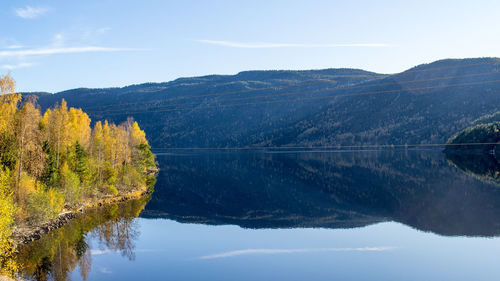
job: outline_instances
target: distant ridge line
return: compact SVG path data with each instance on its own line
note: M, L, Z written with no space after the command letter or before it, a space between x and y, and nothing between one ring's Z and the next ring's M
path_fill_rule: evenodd
M457 65L445 67L438 67L423 69L411 69L404 71L396 73L390 74L378 74L382 76L387 76L417 72L430 71L434 70L447 69L460 68L492 64L500 64L500 59L491 57L490 59L498 59L498 61L491 61L479 63L461 65ZM150 100L142 102L125 103L117 104L111 104L88 107L84 108L86 109L97 108L139 104L148 103L156 101L166 101L164 100ZM321 81L309 83L298 84L283 86L281 88L312 85L318 84L329 83L333 80L328 80L326 81ZM239 91L228 92L223 95L228 95L234 93L240 93L256 91L278 88L276 87L266 87L268 88L255 89L251 89ZM177 100L210 96L214 96L219 94L209 94L207 95L194 96L186 97L182 97L169 100ZM454 60L452 59L444 59L432 63L441 62L447 60ZM52 94L55 95L65 92L72 90L68 90L57 93ZM145 84L162 84L160 83L142 83ZM372 77L370 76L364 76L358 75L358 77ZM185 78L178 78L181 79L190 79L187 77ZM421 65L413 67L415 68L421 66ZM129 86L121 87L123 88L130 87ZM337 81L345 81L343 80L334 80ZM293 71L292 69L287 71ZM205 77L204 75L199 77ZM481 58L484 59L489 59L487 58ZM231 76L238 75L236 74ZM420 81L423 82L423 80Z
M370 95L382 94L387 93L398 93L404 90L397 90L377 91L369 92L365 92L353 94L342 94L331 96L314 97L306 98L299 98L292 100L284 100L270 101L249 103L231 104L212 106L208 106L196 108L176 108L160 110L154 110L131 112L127 112L127 115L142 114L149 113L162 112L177 111L197 109L217 108L250 105L267 104L283 102L292 102L308 100L328 99L329 98L333 99L339 97L357 96ZM447 85L416 88L405 89L405 91L420 90L443 88L462 86L477 85L500 82L500 79L494 80L477 82L473 82ZM117 113L113 114L107 114L107 116L112 116L123 115L123 113ZM123 110L124 113L129 110ZM338 90L344 90L342 89L335 89ZM325 91L323 90L316 90L319 91ZM297 92L292 94L298 94ZM287 95L291 95L291 93Z
M482 76L500 74L500 71L491 71L493 72L477 73L453 76L449 76L426 79L402 81L400 82L382 83L376 85L378 86L396 85L405 84L423 82L458 78ZM284 88L306 86L320 84L326 84L330 82L334 82L334 80L329 80L325 81L311 83L297 84L280 87L269 87L265 88L248 90L239 92L229 92L217 94L211 94L196 96L191 96L178 98L179 100L184 99L194 99L209 96L222 96L245 92L258 91L273 89L280 89ZM319 92L326 92L323 88L322 90L315 90L287 93L263 95L259 96L252 96L220 100L218 102L241 100L272 97L305 94ZM176 106L198 104L198 102L189 102L187 103L178 103L151 107L156 109ZM374 85L359 85L350 87L334 89L336 91L345 91L351 89L355 89L369 87ZM97 110L91 112L93 113L99 113L118 112L127 111L123 109L113 109L109 110ZM176 99L165 100L151 100L144 102L129 103L126 105L141 104L145 104L163 101L178 100ZM343 95L337 95L335 96L354 95L356 94L345 94ZM390 91L400 91L398 90L387 90ZM357 95L361 95L363 93L357 93ZM415 89L406 89L410 91ZM451 87L455 85L447 85ZM364 92L368 94L372 92ZM84 109L90 108L89 106ZM418 90L420 88L414 88ZM115 105L119 107L119 104ZM424 89L431 88L429 87Z

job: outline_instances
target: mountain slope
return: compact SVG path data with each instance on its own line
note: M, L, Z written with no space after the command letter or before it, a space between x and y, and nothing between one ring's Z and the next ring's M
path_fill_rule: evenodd
M263 146L316 146L385 144L443 143L457 132L469 126L471 122L482 116L497 112L500 99L500 58L482 58L480 59L444 60L419 66L398 74L386 75L352 69L334 69L303 71L246 71L233 76L217 75L179 79L165 83L151 83L118 88L96 89L75 89L51 95L39 95L39 103L45 109L65 98L70 106L78 106L88 112L93 120L107 119L116 122L124 121L128 116L132 116L142 124L154 148L181 147L240 147Z
M291 127L272 132L272 145L311 145L316 146L331 145L398 144L443 143L452 135L468 126L470 122L485 114L497 111L500 100L500 59L470 59L468 60L447 60L420 66L402 73L365 83L360 87L337 91L338 98L330 100L324 108Z

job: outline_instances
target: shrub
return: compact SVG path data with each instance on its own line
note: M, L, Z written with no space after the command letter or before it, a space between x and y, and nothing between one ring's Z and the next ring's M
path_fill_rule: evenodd
M22 205L23 205L25 201L26 201L30 194L36 191L36 184L35 179L24 172L22 173L21 174L21 178L19 182L18 192L17 193L18 203Z
M113 185L108 185L110 186L106 186L105 191L106 194L115 196L118 195L118 191L116 187Z
M113 185L116 183L117 179L117 172L113 167L109 161L106 161L103 170L103 180L104 184L109 185Z
M120 179L120 189L126 191L131 191L131 190L139 188L145 185L143 177L135 168L129 165L125 165L120 171L119 177Z
M51 189L45 190L41 187L37 192L31 193L28 199L27 207L30 215L29 220L29 224L37 224L45 222L52 219L56 218L63 208L64 204L64 195L55 190Z
M150 192L154 191L154 187L157 181L157 179L155 175L150 175L146 176L146 186Z
M60 176L60 187L62 192L64 193L66 202L71 205L76 203L80 197L81 193L80 184L80 180L78 175L69 169L68 165L64 164L61 169Z

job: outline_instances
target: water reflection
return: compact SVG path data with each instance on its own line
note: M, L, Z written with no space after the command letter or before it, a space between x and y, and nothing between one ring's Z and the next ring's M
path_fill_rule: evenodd
M414 243L419 252L425 244L430 250L443 243L450 247L446 253L452 261L456 255L451 249L481 245L492 239L448 239L420 233L397 224L380 224L364 229L333 231L322 229L296 229L284 231L264 230L256 231L234 227L208 227L204 226L230 224L252 229L293 228L354 228L387 221L396 221L417 229L449 236L500 236L500 190L498 186L498 161L486 155L445 155L439 151L365 151L361 152L249 153L205 153L158 156L161 171L151 199L131 201L94 210L35 242L21 247L18 259L23 269L23 278L39 280L93 279L98 280L135 280L145 278L146 273L154 279L165 279L166 272L164 266L169 266L173 279L179 279L186 274L193 274L193 280L203 279L192 272L206 272L220 260L220 272L214 280L235 268L247 268L247 260L257 255L271 265L283 261L284 272L270 267L266 274L289 272L286 261L300 254L309 258L314 254L318 258L314 260L301 260L289 268L317 265L340 253L347 254L335 261L357 266L360 259L367 258L364 265L369 267L384 256L387 260L375 267L401 262L400 249ZM139 216L146 218L165 218L181 222L196 223L200 225L187 225L165 220L134 219ZM325 280L331 279L331 264L324 264ZM125 259L116 258L109 252L119 252ZM128 264L122 260L134 260L137 253L137 261ZM242 279L251 273L233 275ZM273 255L288 256L274 261ZM381 243L365 243L373 238ZM431 252L429 259L441 253ZM346 239L331 239L335 235ZM139 237L139 226L143 233ZM92 270L92 258L95 264Z
M135 240L138 236L138 226L134 220L144 208L147 202L148 198L137 200L132 200L124 203L108 205L101 208L89 211L84 215L73 220L65 226L44 236L39 240L20 247L18 257L18 261L22 268L22 278L38 280L68 280L71 273L78 266L82 280L86 280L91 269L93 255L98 251L107 251L120 252L122 256L126 257L132 261L135 257ZM98 241L98 249L92 249L88 243L88 236L92 236L94 241Z
M446 157L452 165L454 165L464 171L464 172L481 180L491 182L500 185L500 163L496 155L492 154L482 153L464 153L459 151L454 153L452 152L446 154Z
M500 189L488 182L480 181L449 164L440 151L380 151L371 152L261 153L214 153L158 156L161 171L153 198L141 215L147 218L156 217L172 219L181 222L212 224L233 224L248 228L287 228L306 227L347 228L363 226L384 221L397 221L418 229L444 235L495 236L500 235ZM485 169L498 176L498 165L493 172L491 167ZM475 165L481 168L484 162L472 160Z

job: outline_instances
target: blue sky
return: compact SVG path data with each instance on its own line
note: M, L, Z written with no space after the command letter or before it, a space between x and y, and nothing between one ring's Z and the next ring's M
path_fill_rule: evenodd
M398 72L419 64L445 58L500 56L500 1L326 1L275 1L271 0L263 1L196 1L192 0L174 1L122 0L51 1L37 0L27 1L4 1L0 13L0 74L11 73L16 80L18 91L57 91L80 87L111 87L147 82L162 82L181 77L211 74L233 74L244 70L267 69L310 69L352 67L384 73Z

